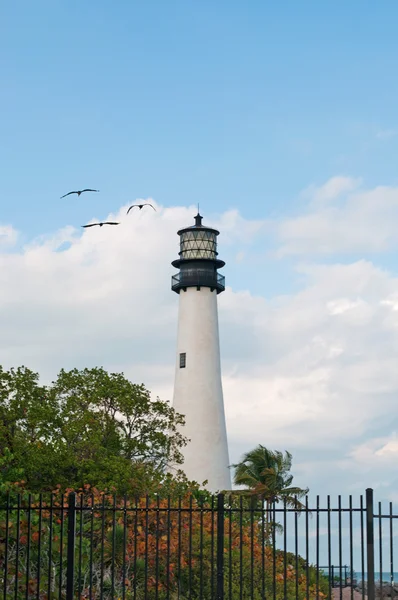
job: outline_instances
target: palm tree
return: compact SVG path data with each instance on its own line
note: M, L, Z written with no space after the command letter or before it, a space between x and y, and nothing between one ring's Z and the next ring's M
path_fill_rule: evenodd
M237 464L232 465L235 469L234 481L235 485L242 485L247 488L242 492L255 498L266 502L266 509L268 520L270 516L270 508L273 503L282 501L289 507L295 508L299 513L305 506L299 501L309 492L308 488L304 489L298 487L292 486L293 477L290 473L292 462L292 455L288 452L271 451L260 444L259 446L245 454L241 462Z

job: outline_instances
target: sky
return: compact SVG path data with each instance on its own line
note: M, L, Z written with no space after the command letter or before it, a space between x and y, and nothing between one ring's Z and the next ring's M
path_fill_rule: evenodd
M295 481L315 495L360 494L372 486L379 500L398 502L397 460L398 456L398 263L397 258L398 182L396 159L398 149L397 2L386 0L380 6L363 0L252 2L176 0L59 2L22 0L0 6L0 165L0 363L7 367L23 364L40 372L44 382L54 378L60 368L100 366L122 372L164 399L172 399L177 323L178 297L170 290L171 263L178 255L178 228L191 225L199 203L205 224L220 228L219 253L225 264L226 292L218 296L224 392L231 463L257 444L292 452ZM109 217L122 221L119 228L80 229L82 224ZM126 208L138 199L149 199L158 210L126 214ZM101 192L59 199L68 191L88 186Z

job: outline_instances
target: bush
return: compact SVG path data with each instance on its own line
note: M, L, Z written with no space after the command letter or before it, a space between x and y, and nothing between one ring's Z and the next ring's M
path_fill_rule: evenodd
M216 582L217 513L214 504L187 495L177 502L162 498L134 501L103 494L88 486L77 495L76 526L76 539L75 590L79 597L88 597L99 598L102 590L104 599L122 597L123 587L126 599L174 598L179 590L180 598L214 598ZM29 513L29 497L25 493L17 501L21 510L12 510L7 524L5 510L0 511L0 567L4 570L7 559L6 597L25 598L27 585L30 597L47 599L58 594L61 588L63 598L66 583L67 497L56 490L51 498L31 497ZM261 600L264 588L267 597L273 597L274 590L276 599L293 598L306 599L307 579L304 561L300 558L297 572L293 555L273 550L268 529L261 520L242 522L239 513L226 511L224 521L224 580L225 598L241 599ZM316 568L309 567L309 598L316 598ZM319 598L326 598L328 593L327 578L319 574L320 589Z

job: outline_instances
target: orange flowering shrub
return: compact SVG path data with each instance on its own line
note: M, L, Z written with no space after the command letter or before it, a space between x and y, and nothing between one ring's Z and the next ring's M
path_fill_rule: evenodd
M212 505L188 496L173 502L167 499L117 499L88 486L76 496L75 561L74 566L75 598L104 598L149 599L198 598L215 599L217 580L217 512L214 499ZM68 496L56 490L51 498L30 498L25 494L12 502L13 510L0 510L0 573L5 573L6 598L26 598L26 589L29 596L45 600L56 597L64 598L66 589L67 553ZM316 599L315 568L310 567L311 581L307 582L306 571L301 557L296 571L295 558L273 549L270 538L270 528L259 518L234 511L227 504L224 511L224 586L225 598L259 600L265 596L273 597L274 589L276 598L306 598L308 584L309 598ZM320 574L318 598L327 598L328 582Z

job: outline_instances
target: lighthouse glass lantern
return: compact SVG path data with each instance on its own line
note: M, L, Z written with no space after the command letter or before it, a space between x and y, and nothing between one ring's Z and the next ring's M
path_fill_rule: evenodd
M172 262L173 266L180 269L180 272L172 276L172 290L179 294L181 289L185 291L188 287L196 287L199 289L203 286L209 287L212 291L216 290L217 294L225 290L225 277L216 270L226 265L224 261L217 259L217 238L219 231L202 225L202 217L199 213L195 218L195 225L178 231L180 238L180 250L179 254L180 258Z

